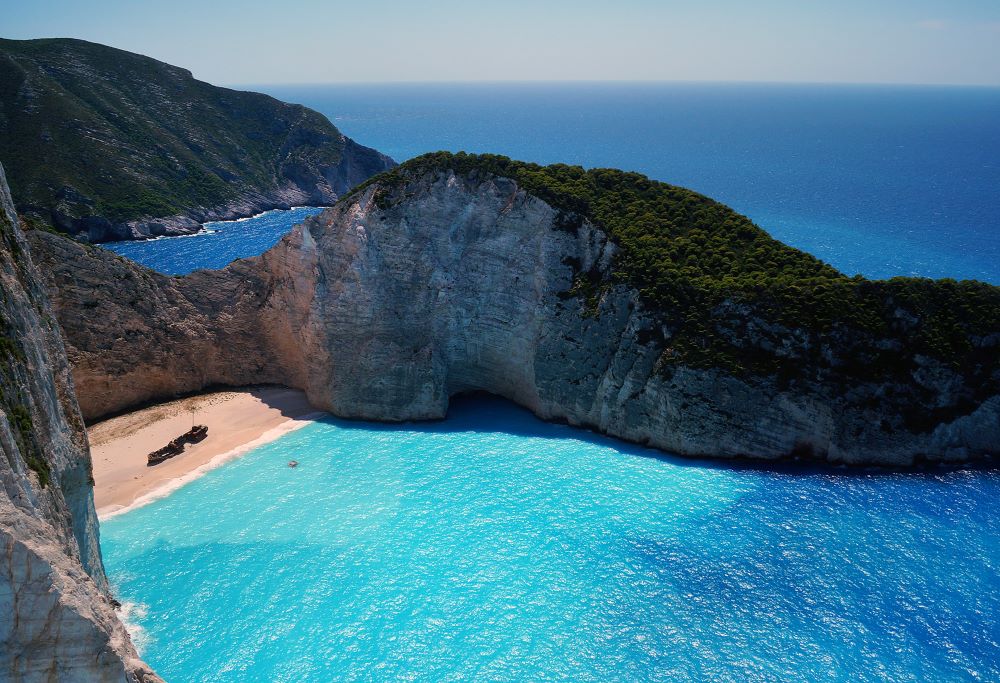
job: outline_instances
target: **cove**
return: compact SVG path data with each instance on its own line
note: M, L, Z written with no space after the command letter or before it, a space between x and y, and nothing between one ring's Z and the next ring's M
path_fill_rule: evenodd
M319 207L296 207L288 210L276 209L250 217L232 221L218 221L205 223L201 232L190 235L135 241L126 241L106 243L102 246L145 266L166 274L175 275L184 275L199 269L220 269L237 259L256 256L269 249L295 225L323 210Z
M908 473L751 466L683 460L565 426L544 423L506 401L477 397L456 401L446 421L426 424L383 425L327 418L265 445L163 499L102 523L102 548L117 597L129 605L142 656L168 681L480 680L485 681L816 681L990 680L1000 677L1000 530L994 520L1000 482L998 472L968 470Z

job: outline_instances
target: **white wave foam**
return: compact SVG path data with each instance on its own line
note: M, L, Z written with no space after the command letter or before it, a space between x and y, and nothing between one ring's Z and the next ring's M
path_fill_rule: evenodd
M146 617L148 611L148 607L141 603L131 602L127 601L122 603L118 611L118 615L139 655L142 656L150 641L150 635L138 621Z
M245 454L258 447L275 440L287 434L302 428L327 415L322 412L314 412L301 417L291 419L265 432L259 437L233 449L215 456L208 462L182 475L168 481L148 493L138 497L129 506L111 505L97 510L98 520L103 521L143 506L167 496L210 471Z
M314 208L321 209L326 207L318 207L310 205L294 205L296 206L291 206L287 209L272 209L250 216L228 221L223 220L217 221L212 221L205 224L213 224L235 222L237 223L252 220L269 214L276 213L289 212L295 210L309 208Z
M215 234L219 232L219 230L215 230L205 227L203 227L196 232L179 235L163 235L140 240L138 242L152 242L164 240L170 240L187 238L203 236L211 234ZM124 243L129 244L136 243L137 241L128 241L124 242L114 242L108 244L120 244Z
M254 215L228 221L224 220L216 221L211 222L215 224L224 223L236 223L249 221L266 215L276 211L281 211L281 209L273 209L264 211Z

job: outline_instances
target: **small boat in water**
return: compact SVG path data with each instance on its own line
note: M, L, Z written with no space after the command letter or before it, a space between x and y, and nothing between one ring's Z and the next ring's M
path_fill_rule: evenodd
M298 463L296 460L292 460L288 462L288 466L292 468L297 467Z

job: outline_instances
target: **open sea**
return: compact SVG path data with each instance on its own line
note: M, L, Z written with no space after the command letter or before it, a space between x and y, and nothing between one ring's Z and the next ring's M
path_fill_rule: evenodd
M327 115L344 133L401 161L431 150L495 152L527 161L621 168L696 190L737 208L780 240L810 252L850 275L857 273L878 278L905 275L975 279L1000 284L1000 88L817 85L655 84L433 84L411 85L267 86L256 88L284 100L305 104ZM112 248L155 267L178 273L199 267L217 267L218 237L194 238L207 256L173 265L163 262L156 246L124 245ZM284 225L275 225L273 232L228 236L239 256L255 255L272 245L295 221L290 215Z
M253 451L162 499L101 523L107 569L144 657L168 682L487 681L1000 681L1000 471L897 472L755 467L678 459L564 426L546 424L500 399L457 400L445 422L389 426L325 419ZM1000 89L815 86L537 84L533 85L335 86L261 89L325 112L344 132L401 160L436 149L498 152L526 160L627 168L698 190L740 209L778 238L813 253L851 274L974 278L1000 284ZM209 227L211 234L110 247L165 272L181 273L261 252L311 210L302 208Z

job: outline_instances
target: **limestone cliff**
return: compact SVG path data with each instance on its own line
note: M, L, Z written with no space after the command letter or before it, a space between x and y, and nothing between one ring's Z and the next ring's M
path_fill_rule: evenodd
M659 289L642 285L659 274L641 271L634 241L599 224L582 204L536 183L546 169L507 167L518 179L445 157L441 163L410 162L300 226L264 256L181 278L163 277L99 249L89 249L43 233L32 233L65 334L84 416L89 420L145 401L209 387L273 381L305 389L314 405L341 416L379 420L443 418L451 395L481 390L509 398L540 415L685 455L774 459L791 456L847 463L910 464L919 460L965 461L997 455L1000 448L1000 328L990 319L946 327L950 346L921 346L920 330L943 316L953 301L991 307L998 301L996 288L918 282L870 283L844 277L812 258L776 243L743 218L703 198L627 174L596 177L595 183L617 183L654 196L676 225L705 219L750 246L729 245L732 288L699 295L693 259ZM785 281L768 289L755 271L750 288L740 290L739 269L756 268L754 258L765 268L808 273L789 290L828 317L798 324L773 305ZM617 212L632 211L617 192L593 198ZM825 293L830 288L854 302L842 307ZM588 183L588 171L570 169L569 178ZM694 222L686 234L705 234ZM652 220L637 214L629 224ZM662 240L667 249L685 242Z
M93 504L90 458L86 435L76 401L62 341L40 279L18 228L3 172L0 167L0 408L0 598L0 679L7 681L93 681L97 682L158 681L141 662L113 608L100 555L97 520Z
M63 329L83 418L88 421L156 399L192 392L214 385L243 385L266 382L305 387L308 365L299 342L294 299L310 300L313 285L309 251L300 254L302 233L295 232L260 258L237 261L223 271L197 271L185 277L164 276L99 247L82 244L48 232L32 231L28 233L36 259L53 295L53 307Z

